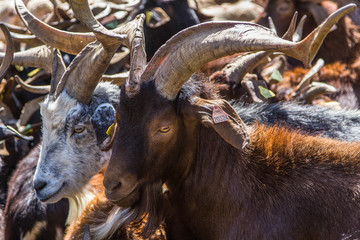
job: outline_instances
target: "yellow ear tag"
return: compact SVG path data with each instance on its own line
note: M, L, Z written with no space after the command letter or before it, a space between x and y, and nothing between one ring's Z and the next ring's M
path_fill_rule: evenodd
M153 13L150 11L146 11L145 14L146 18L145 21L147 25L149 25L151 20L153 16Z
M267 99L270 98L275 97L275 95L272 91L261 86L259 86L260 93L263 97Z
M275 80L279 82L283 81L282 80L282 76L279 70L275 70L271 75L271 79Z
M106 132L107 135L110 136L111 136L112 132L113 134L113 129L114 125L113 123L108 129Z
M24 70L24 67L19 65L15 65L16 70L20 72Z
M37 68L33 70L27 74L28 77L32 77L38 73L40 69L41 68Z

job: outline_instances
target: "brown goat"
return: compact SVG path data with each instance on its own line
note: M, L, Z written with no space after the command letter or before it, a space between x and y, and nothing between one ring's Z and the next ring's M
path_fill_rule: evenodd
M316 238L321 239L340 238L343 233L352 233L360 225L359 214L356 210L360 204L356 188L360 171L356 160L359 156L360 145L342 145L342 150L352 148L352 153L335 156L328 148L341 143L329 142L317 147L323 140L319 138L309 138L311 148L302 149L302 155L296 155L290 147L285 150L273 143L263 146L261 139L271 136L276 140L284 130L269 128L270 135L260 136L266 129L256 125L249 129L227 101L211 98L211 93L202 93L196 81L187 82L192 74L209 60L242 51L273 50L272 44L278 45L279 50L310 63L323 38L312 45L317 47L305 57L304 45L320 27L299 43L273 38L258 25L247 24L230 26L222 23L210 23L190 28L175 36L162 46L145 68L134 55L133 74L122 88L116 114L115 132L112 138L112 155L104 177L105 194L109 200L120 206L143 207L149 215L148 223L144 230L145 237L160 222L165 214L168 237L172 239L253 239ZM299 139L307 136L286 133L278 141L300 147L305 146ZM168 213L163 212L164 206L161 185L165 182L170 190ZM325 171L321 178L316 177L319 171L310 172L314 166ZM249 36L240 45L239 36L243 37L254 30L256 34ZM334 196L332 186L340 190L340 196ZM342 12L347 8L341 8L325 22ZM303 176L308 181L304 187L299 181ZM276 156L285 157L284 167ZM254 48L257 43L261 44L261 48ZM302 48L301 52L291 53Z

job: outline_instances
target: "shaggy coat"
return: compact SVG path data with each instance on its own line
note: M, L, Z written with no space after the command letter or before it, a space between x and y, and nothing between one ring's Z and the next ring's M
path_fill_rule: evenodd
M188 81L182 88L175 101L168 101L154 93L154 87L151 82L142 86L139 93L132 97L121 96L116 119L118 131L113 143L113 152L104 179L107 197L121 206L136 205L149 198L141 189L160 180L166 183L169 189L169 206L165 215L168 239L339 239L358 230L360 223L360 207L359 189L360 167L360 144L343 142L314 136L308 136L278 126L268 127L260 124L256 124L246 127L229 103L223 100L212 100L217 96ZM217 124L213 122L211 114L215 105L227 113L229 118L227 122ZM162 195L160 189L155 190L147 195ZM158 215L149 214L150 224L152 216L158 219ZM151 97L152 101L143 101ZM250 133L247 139L245 131ZM157 206L155 202L149 206Z
M36 198L34 190L32 186L32 181L40 151L40 147L36 146L32 150L18 165L14 173L9 182L9 189L4 213L5 217L4 225L5 239L62 239L64 234L66 218L68 211L68 201L64 199L54 204L47 204L43 203Z

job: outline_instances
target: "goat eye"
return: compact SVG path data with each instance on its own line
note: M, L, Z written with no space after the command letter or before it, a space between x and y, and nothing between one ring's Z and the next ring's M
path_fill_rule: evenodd
M85 130L85 126L79 125L78 125L74 127L74 132L76 133L80 133L84 131Z
M159 129L159 132L164 133L166 133L170 131L170 127L163 127Z

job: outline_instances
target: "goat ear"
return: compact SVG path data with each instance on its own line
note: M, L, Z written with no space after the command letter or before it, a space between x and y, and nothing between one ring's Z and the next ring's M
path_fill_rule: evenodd
M91 117L91 122L94 128L96 134L97 142L98 145L102 144L108 137L107 132L108 128L112 125L115 119L115 110L114 108L111 104L107 103L103 103L105 104L100 104L96 109L94 113Z
M183 107L183 114L195 118L201 122L201 124L207 127L212 127L223 139L234 147L241 150L246 147L250 140L249 134L246 126L236 112L229 103L225 100L217 99L219 100L208 100L195 97Z

